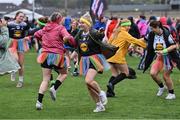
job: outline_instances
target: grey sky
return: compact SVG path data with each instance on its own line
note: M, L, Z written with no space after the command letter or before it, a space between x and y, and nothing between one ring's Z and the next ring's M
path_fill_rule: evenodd
M18 5L24 0L0 0L0 3L13 3L17 5ZM29 1L31 4L33 0L29 0Z

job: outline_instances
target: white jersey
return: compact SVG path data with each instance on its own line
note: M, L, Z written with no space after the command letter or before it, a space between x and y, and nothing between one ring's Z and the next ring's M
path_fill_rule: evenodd
M155 35L154 40L153 46L154 50L162 50L168 47L166 45L165 42L163 35L164 34L160 35ZM173 45L174 41L171 35L169 35L168 40L171 45L172 43Z

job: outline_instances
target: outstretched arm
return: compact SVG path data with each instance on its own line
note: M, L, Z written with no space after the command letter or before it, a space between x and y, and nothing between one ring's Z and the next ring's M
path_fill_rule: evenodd
M67 42L71 45L75 47L76 47L76 43L73 37L69 34L65 28L66 27L62 27L60 31L61 31L61 35L63 36L63 41L66 43Z
M146 43L144 39L137 39L133 37L127 32L128 33L124 33L126 34L122 36L126 38L123 39L127 40L127 42L138 45L144 48L146 48Z

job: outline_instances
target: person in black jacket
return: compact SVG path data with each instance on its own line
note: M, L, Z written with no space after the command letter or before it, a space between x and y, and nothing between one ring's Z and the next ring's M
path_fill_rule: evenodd
M131 21L131 27L129 31L129 35L130 34L134 37L138 39L140 38L140 33L138 27L134 22L133 16L132 18L131 16L127 18Z
M173 39L168 30L164 29L162 25L159 21L152 21L150 24L150 26L152 30L149 34L148 39L147 55L146 55L144 72L146 71L152 62L154 59L154 61L151 67L150 74L152 78L157 84L159 87L159 89L157 93L157 96L161 96L166 88L161 80L159 76L160 71L164 70L163 71L163 78L167 87L169 93L165 99L171 100L169 99L175 99L176 97L174 93L173 82L171 78L170 79L170 74L175 64L176 64L177 68L180 69L180 59L178 54L176 51L177 46Z
M99 33L96 31L94 31L91 29L92 25L92 20L88 12L80 18L80 26L81 32L78 32L76 39L78 47L79 59L79 70L80 75L84 75L85 77L85 82L88 90L91 97L94 101L96 104L96 108L92 111L95 112L100 112L105 111L105 105L107 104L107 100L106 93L101 89L99 84L98 83L95 79L95 76L99 73L103 73L104 70L109 68L109 64L107 63L105 58L101 53L101 47L96 42L96 40L102 40L104 36L103 34Z

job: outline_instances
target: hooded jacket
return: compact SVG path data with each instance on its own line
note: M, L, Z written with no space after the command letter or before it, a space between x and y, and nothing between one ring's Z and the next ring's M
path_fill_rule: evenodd
M69 40L68 42L74 46L75 46L75 42L73 37L68 33L65 27L56 23L51 22L49 23L42 29L36 32L34 36L39 40L42 40L42 44L43 52L48 52L52 53L63 54L65 51L64 45L63 47L64 42L63 38L68 36Z
M122 27L117 29L120 29L120 32L117 34L118 35L114 37L112 34L112 36L108 42L108 43L113 45L117 47L119 47L119 48L115 55L108 59L107 61L113 63L124 64L128 63L126 62L126 58L125 58L128 51L128 48L130 44L136 44L144 48L146 48L146 43L140 39L135 38L131 36L128 32L129 31L126 31L124 27Z

